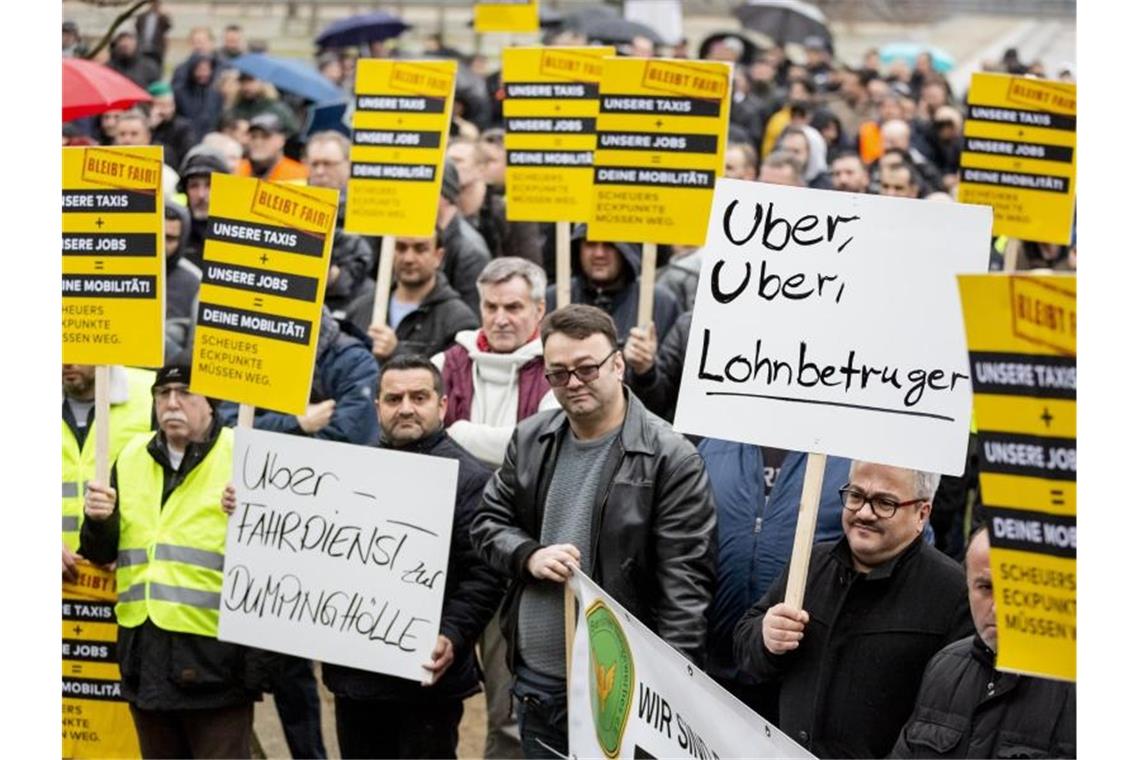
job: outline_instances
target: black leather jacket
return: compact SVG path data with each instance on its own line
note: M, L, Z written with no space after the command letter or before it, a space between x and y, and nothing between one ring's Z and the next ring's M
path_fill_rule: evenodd
M607 593L686 657L700 665L704 657L707 612L714 590L717 544L715 503L702 459L687 440L650 412L625 388L627 409L617 446L612 448L602 476L591 525L593 566L584 569ZM518 423L501 466L488 483L470 533L476 549L489 564L512 579L502 614L503 630L508 646L508 663L514 671L518 604L524 584L535 581L526 568L527 558L538 549L544 508L562 437L569 424L562 409L542 412Z

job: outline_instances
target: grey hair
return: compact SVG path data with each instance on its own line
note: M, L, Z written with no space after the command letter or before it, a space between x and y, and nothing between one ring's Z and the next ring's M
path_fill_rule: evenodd
M909 470L913 475L914 479L915 497L923 500L932 502L940 482L941 475L937 473L918 470ZM852 460L849 470L848 481L852 479L855 468L860 463L859 460Z
M477 278L477 285L481 298L484 285L504 283L515 277L520 277L526 281L529 287L532 300L539 302L544 302L547 285L547 280L544 270L536 264L526 259L518 257L509 256L492 259L485 267Z

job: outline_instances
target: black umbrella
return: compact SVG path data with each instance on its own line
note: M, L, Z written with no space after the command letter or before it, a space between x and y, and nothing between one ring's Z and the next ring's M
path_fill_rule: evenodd
M739 40L743 48L740 62L746 65L752 63L764 50L764 46L756 36L748 29L733 31L723 31L712 33L701 42L698 51L698 58L705 59L712 46L717 42L727 38Z
M744 27L758 32L768 37L778 44L793 43L802 43L809 37L815 36L823 38L829 49L833 49L831 34L827 27L827 19L818 8L801 0L749 0L751 1L734 9L734 14Z
M631 42L635 37L646 37L655 45L666 44L660 36L654 29L642 23L621 18L612 18L608 17L594 19L585 24L581 29L581 33L590 41L613 44L622 44Z
M317 45L322 48L345 48L368 44L374 41L383 41L397 36L412 27L401 19L387 12L380 11L351 16L337 20L328 26L315 40Z

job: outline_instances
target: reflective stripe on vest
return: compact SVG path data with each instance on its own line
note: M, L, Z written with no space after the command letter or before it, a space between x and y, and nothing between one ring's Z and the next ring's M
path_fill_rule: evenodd
M223 428L210 451L162 504L163 470L146 449L148 440L134 439L121 451L117 463L120 523L120 561L117 568L117 586L123 590L115 610L120 626L136 627L148 619L164 630L216 637L222 587L227 516L217 507L219 495L232 477L233 429Z
M178 603L213 610L219 610L221 596L220 592L211 592L185 588L152 582L149 586L150 595L151 599Z
M78 550L79 538L78 532L83 519L83 490L85 482L95 476L96 426L92 423L81 450L71 428L62 419L62 511L64 518L63 541L72 550ZM108 461L112 463L133 436L150 432L153 402L150 390L155 374L151 371L125 367L128 394L125 402L111 404L109 417L110 427Z
M224 554L200 549L193 547L164 544L156 544L154 556L155 560L165 560L203 567L211 570L222 571L224 566Z
M146 550L142 549L126 549L119 552L117 558L117 567L125 567L144 564L149 561Z

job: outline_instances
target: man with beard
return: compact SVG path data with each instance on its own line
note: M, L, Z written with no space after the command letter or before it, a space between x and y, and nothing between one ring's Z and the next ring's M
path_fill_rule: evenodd
M249 122L249 157L240 161L234 175L245 177L254 177L270 181L299 184L304 184L309 172L305 165L284 155L287 127L275 112L266 111L255 116Z
M346 309L347 318L366 331L373 342L372 353L381 364L393 356L413 353L430 356L451 346L458 331L478 328L479 320L440 271L444 255L438 235L433 233L430 238L396 237L394 244L394 286L390 294L377 294L373 284ZM384 325L372 323L374 300L386 297L388 318Z

